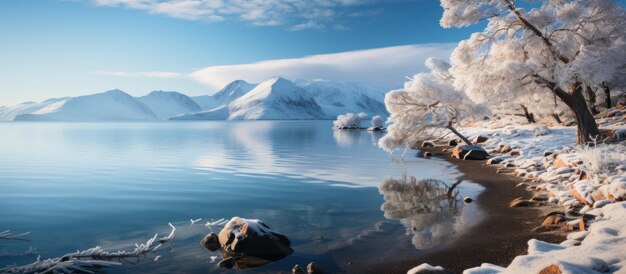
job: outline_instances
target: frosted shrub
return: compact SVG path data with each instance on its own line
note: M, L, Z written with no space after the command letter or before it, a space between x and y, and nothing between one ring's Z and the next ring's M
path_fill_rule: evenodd
M361 126L362 121L367 117L367 114L363 113L356 114L352 113L348 113L343 115L339 115L333 124L335 128L360 128Z
M376 128L382 128L384 126L384 122L382 118L383 117L376 115L378 116L374 116L371 121L371 127Z
M626 162L626 147L620 144L610 145L602 144L593 146L589 145L585 146L581 149L581 158L584 162L584 166L590 170L592 176L597 176L601 174L609 174L618 166Z

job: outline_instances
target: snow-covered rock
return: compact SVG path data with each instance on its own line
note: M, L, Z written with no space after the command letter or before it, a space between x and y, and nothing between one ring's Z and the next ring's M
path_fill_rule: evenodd
M291 242L286 236L273 230L260 220L250 219L246 219L238 217L233 217L224 227L219 233L218 238L220 244L225 252L230 253L234 256L252 256L269 260L275 260L290 255L293 251L290 247Z
M135 98L120 90L111 90L106 92L90 95L76 97L56 102L34 112L26 114L17 115L14 120L19 121L121 121L144 120L155 120L157 117L150 108Z
M201 111L203 109L197 103L187 96L178 92L158 91L154 91L147 95L137 98L141 102L148 106L159 119L166 119L177 115Z

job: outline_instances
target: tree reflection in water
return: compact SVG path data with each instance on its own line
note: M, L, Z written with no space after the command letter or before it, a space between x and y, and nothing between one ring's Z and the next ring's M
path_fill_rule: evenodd
M457 228L455 224L463 204L458 197L458 191L457 187L462 181L460 180L449 186L441 181L432 179L418 180L414 177L406 175L397 179L388 177L379 187L379 191L383 196L385 201L381 207L386 218L398 220L405 226L407 235L412 235L412 244L419 249L424 249L438 246L454 235Z

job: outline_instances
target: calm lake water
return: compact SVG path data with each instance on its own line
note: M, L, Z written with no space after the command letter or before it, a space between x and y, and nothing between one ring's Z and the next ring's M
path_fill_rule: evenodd
M414 176L420 179L435 178L452 186L459 171L442 160L414 158L413 152L407 152L403 161L399 152L393 158L375 145L381 134L364 131L333 131L331 121L279 121L147 123L0 123L0 231L9 229L16 233L30 231L29 241L0 241L0 266L33 262L37 257L18 254L34 247L42 258L54 257L99 245L108 250L132 250L134 243L144 242L155 234L165 235L169 232L168 221L178 227L173 251L163 247L157 254L162 256L159 262L153 262L154 255L137 263L106 269L108 273L238 273L238 270L219 269L210 256L219 255L200 247L199 240L211 230L202 225L207 221L236 216L259 219L291 238L294 253L282 260L245 271L251 273L273 273L290 270L294 264L304 265L315 260L328 272L349 271L350 265L409 257L450 242L460 229L480 220L480 213L474 204L437 202L434 208L418 196L378 188L386 177ZM460 197L475 197L482 189L477 185L465 182L460 185ZM204 219L191 227L189 219Z

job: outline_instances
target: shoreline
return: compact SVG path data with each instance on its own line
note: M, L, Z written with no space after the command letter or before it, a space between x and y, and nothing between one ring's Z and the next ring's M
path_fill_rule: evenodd
M408 259L372 263L358 268L350 269L349 273L405 273L409 270L423 263L427 263L434 266L440 266L454 273L460 273L466 269L479 266L483 263L489 263L507 267L516 256L526 254L528 240L535 239L553 243L564 241L567 233L559 231L547 233L531 232L532 229L541 225L545 212L549 210L559 210L557 206L511 208L508 203L518 197L530 198L534 193L515 185L525 180L510 173L496 173L498 167L484 165L485 161L460 160L453 158L449 152L443 152L448 146L439 146L434 148L420 150L431 152L436 157L454 165L462 174L457 178L479 184L485 188L473 203L479 206L485 217L481 222L470 228L454 241L442 247Z

